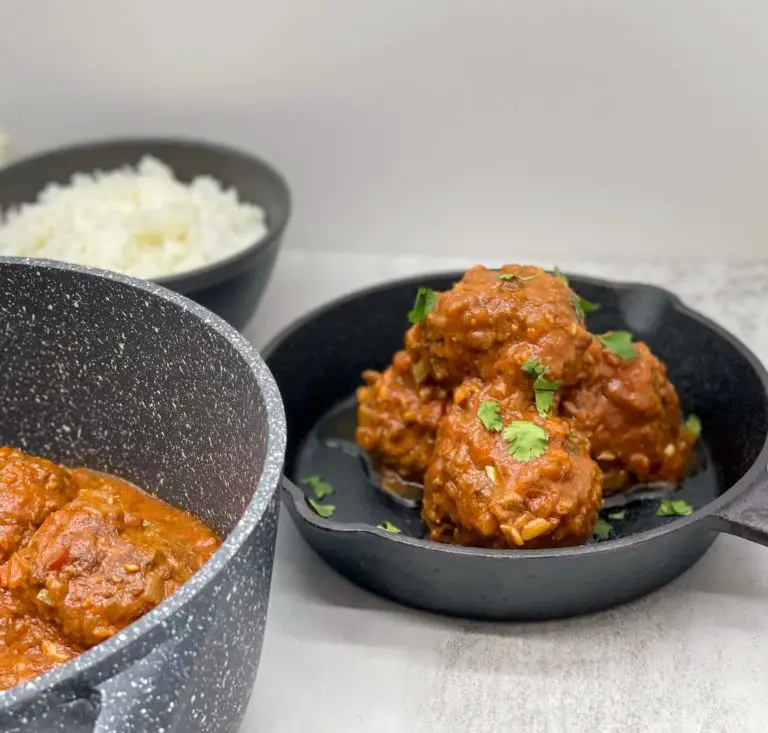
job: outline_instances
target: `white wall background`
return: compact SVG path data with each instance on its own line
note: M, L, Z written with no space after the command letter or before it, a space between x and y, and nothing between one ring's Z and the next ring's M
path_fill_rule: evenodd
M200 135L243 146L263 155L284 171L294 189L296 212L287 245L296 247L543 258L726 256L741 257L768 255L768 3L759 0L183 0L0 0L0 122L21 153L93 136L147 133Z

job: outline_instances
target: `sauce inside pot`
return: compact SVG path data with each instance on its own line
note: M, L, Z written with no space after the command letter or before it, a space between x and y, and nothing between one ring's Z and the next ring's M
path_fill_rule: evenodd
M115 634L167 598L209 559L221 542L214 532L193 516L148 495L119 478L84 469L69 469L5 446L0 449L0 681L0 689L6 689L51 669Z

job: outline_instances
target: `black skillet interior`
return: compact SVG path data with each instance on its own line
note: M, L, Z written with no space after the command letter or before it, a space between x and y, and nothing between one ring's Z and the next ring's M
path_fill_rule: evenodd
M360 458L327 444L327 439L354 441L355 413L354 394L364 368L384 368L402 343L417 286L446 290L460 275L460 272L401 281L350 296L317 311L283 333L267 349L265 355L282 393L288 421L287 477L300 486L305 476L319 474L333 485L336 493L324 501L337 507L328 522L287 503L307 540L323 544L317 548L333 565L333 542L344 543L344 529L390 521L412 538L422 538L424 531L418 509L406 509L393 503L367 481ZM573 276L570 284L579 295L600 304L600 309L588 315L588 326L595 334L610 330L627 330L646 343L666 363L686 413L697 413L703 424L703 438L699 446L696 472L685 482L678 495L699 510L741 479L757 458L766 440L768 406L761 377L728 335L682 306L677 298L654 286L611 283ZM616 538L634 536L665 523L680 521L678 517L658 517L657 502L631 504L624 519L610 519L614 531L601 545L611 545ZM364 581L375 590L394 596L388 586ZM442 551L446 548L426 541L417 544ZM435 609L462 613L461 609ZM312 492L303 485L307 497Z
M286 475L298 484L308 475L320 475L334 486L334 521L376 524L387 520L411 536L422 537L424 529L418 511L397 505L369 484L360 458L334 446L338 442L353 443L356 418L354 392L364 368L385 368L395 350L400 348L416 286L416 282L372 291L322 314L307 328L297 330L287 344L291 353L280 347L268 359L285 399L290 431ZM668 294L653 287L607 285L574 277L571 284L581 296L600 304L600 309L589 315L588 326L594 333L621 329L628 330L651 347L668 366L670 378L677 387L685 412L695 412L705 425L695 468L678 495L699 509L739 479L753 461L765 440L765 424L750 425L750 417L734 414L733 390L759 391L759 385L742 384L740 379L750 377L718 347L717 336L674 309ZM628 507L625 520L609 520L614 528L613 537L633 534L676 519L656 516L657 502L639 502ZM449 287L455 276L420 279L425 286L440 290Z

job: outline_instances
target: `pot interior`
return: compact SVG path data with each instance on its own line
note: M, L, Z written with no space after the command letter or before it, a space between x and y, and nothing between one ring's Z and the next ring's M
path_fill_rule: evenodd
M124 282L72 269L2 260L0 274L0 442L72 466L81 466L115 474L194 514L225 537L242 515L257 487L267 452L267 408L253 371L234 346L214 327L176 302Z

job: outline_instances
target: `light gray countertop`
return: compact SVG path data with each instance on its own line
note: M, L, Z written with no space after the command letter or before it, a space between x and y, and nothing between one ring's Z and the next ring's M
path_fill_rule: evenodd
M706 556L687 574L663 589L629 605L587 617L544 623L484 623L445 618L408 609L359 589L324 565L303 542L286 514L282 514L267 631L260 672L242 731L264 733L385 733L606 732L621 731L740 733L766 730L768 708L768 549L727 536L720 537ZM768 364L768 265L768 261L742 264L707 263L629 264L560 263L562 269L619 279L651 282L677 292L686 302L732 330ZM476 263L468 260L317 253L285 251L260 309L247 334L260 347L292 319L324 301L373 283L416 273L457 269Z

